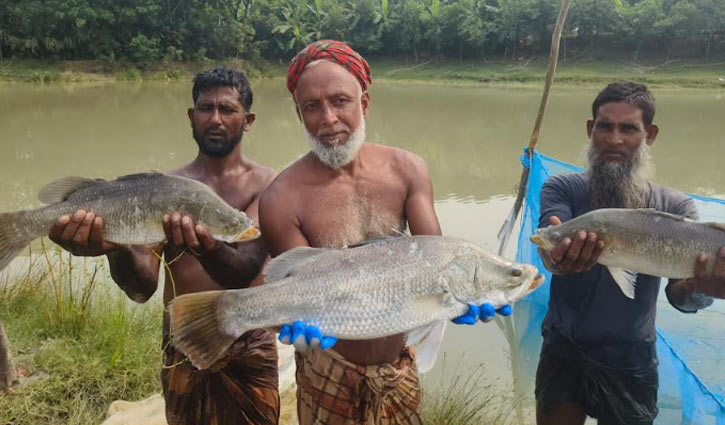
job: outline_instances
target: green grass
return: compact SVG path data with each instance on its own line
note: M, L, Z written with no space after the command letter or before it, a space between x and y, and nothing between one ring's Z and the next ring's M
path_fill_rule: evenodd
M12 285L6 282L0 286L0 320L4 323L15 357L16 366L30 375L31 381L12 395L0 395L0 423L17 425L26 424L98 424L103 420L108 404L117 399L135 400L143 398L160 390L158 375L161 358L161 305L153 305L129 308L117 288L96 286L94 277L108 272L97 267L95 261L89 260L85 266L67 262L67 256L62 256L62 261L53 261L54 255L48 255L51 265L46 272L30 272ZM42 255L36 258L36 268L42 270L45 259Z
M591 61L564 62L559 63L555 79L557 85L602 85L617 79L633 79L655 87L692 88L718 88L725 89L725 63L710 63L675 61L666 64L646 62L637 63L609 61L605 62ZM492 61L485 63L478 62L450 63L435 62L416 64L404 64L393 61L374 62L371 66L376 79L398 81L431 81L458 84L483 84L541 86L546 79L547 63L543 60L525 62Z
M59 83L130 81L163 81L190 80L198 71L220 63L244 70L251 79L281 77L285 76L287 64L276 64L264 62L246 62L232 59L221 61L156 63L140 68L131 64L90 61L59 61L5 60L0 62L0 81L27 81L40 84ZM459 62L455 61L423 61L417 64L398 60L372 58L370 62L375 80L403 82L429 82L441 84L541 86L545 80L547 65L546 60L542 58L516 62L500 60ZM556 76L556 84L576 86L587 85L601 85L616 79L634 79L660 88L714 88L725 89L725 62L670 61L666 62L596 61L561 61Z
M456 366L452 372L446 374L446 367L445 362L440 377L448 376L444 379L440 378L432 381L424 379L423 384L422 415L426 424L437 425L508 425L514 423L514 411L519 401L512 395L498 388L487 379L485 366L481 364L473 369L460 370Z

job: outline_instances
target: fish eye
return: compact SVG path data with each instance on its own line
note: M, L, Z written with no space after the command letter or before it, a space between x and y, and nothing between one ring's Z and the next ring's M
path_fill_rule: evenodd
M235 218L231 220L230 224L235 227L239 225L239 220Z
M522 275L522 271L521 270L517 268L512 268L511 271L512 276L518 277Z

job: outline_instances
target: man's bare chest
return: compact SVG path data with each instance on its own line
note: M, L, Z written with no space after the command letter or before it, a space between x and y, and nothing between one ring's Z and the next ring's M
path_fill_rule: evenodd
M301 198L302 205L301 212L298 216L303 234L313 246L321 246L340 247L367 239L391 234L405 227L405 211L406 191L397 186L381 182L376 185L355 186L349 185L321 188Z

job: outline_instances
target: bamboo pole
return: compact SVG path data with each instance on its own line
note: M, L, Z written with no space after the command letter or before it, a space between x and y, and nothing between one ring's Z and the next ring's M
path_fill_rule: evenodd
M529 143L528 150L529 159L533 159L533 152L538 142L540 130L548 103L550 91L552 86L557 66L560 46L561 37L569 8L573 0L563 0L562 4L553 33L546 80L540 104L535 123ZM525 195L529 172L528 168L524 167L519 184L517 197L513 207L509 215L499 231L498 238L499 241L498 252L502 256L516 220L522 206Z

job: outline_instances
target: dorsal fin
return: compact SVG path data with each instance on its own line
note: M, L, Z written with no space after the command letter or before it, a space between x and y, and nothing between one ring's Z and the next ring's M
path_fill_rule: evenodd
M70 194L82 188L106 180L74 176L70 176L52 182L43 187L38 194L38 200L45 204L53 204L66 200Z
M688 218L678 215L665 212L656 210L651 208L642 208L638 209L635 209L635 211L649 214L661 217L681 221L693 221Z
M293 269L315 256L330 250L331 249L325 248L297 247L282 254L271 260L264 268L265 282L272 282L280 280L292 275Z
M705 224L709 227L722 231L725 231L725 223L711 222L706 222L708 223L703 223Z

